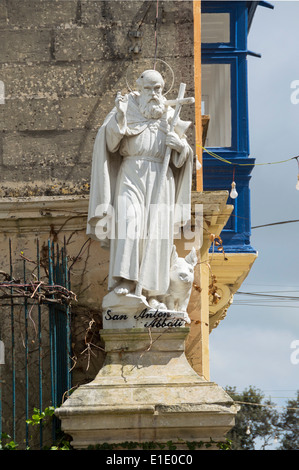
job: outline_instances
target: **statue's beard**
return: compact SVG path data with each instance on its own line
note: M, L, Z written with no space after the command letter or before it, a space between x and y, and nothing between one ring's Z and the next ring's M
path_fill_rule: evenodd
M163 99L154 98L150 100L146 100L141 96L140 95L139 103L139 107L140 111L143 115L145 117L148 119L159 119L163 114L165 110L165 106L162 100Z

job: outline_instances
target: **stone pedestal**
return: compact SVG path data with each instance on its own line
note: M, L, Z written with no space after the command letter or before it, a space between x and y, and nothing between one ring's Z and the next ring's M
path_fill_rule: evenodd
M188 326L178 328L158 328L106 329L101 331L107 354L105 362L95 379L90 383L79 387L55 413L61 419L63 431L72 436L74 448L86 448L90 445L106 443L119 443L127 441L142 442L166 442L170 440L183 446L186 441L224 441L226 434L234 424L234 419L238 408L222 388L212 382L207 382L195 373L187 361L184 350L185 339L189 331Z

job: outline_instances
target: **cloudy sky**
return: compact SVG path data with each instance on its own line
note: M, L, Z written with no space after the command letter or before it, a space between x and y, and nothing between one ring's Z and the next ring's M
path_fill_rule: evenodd
M251 385L260 389L281 407L285 402L285 397L293 397L299 389L299 364L291 364L291 353L299 360L299 222L252 230L252 246L258 251L259 255L248 277L240 288L241 292L260 292L276 295L298 297L292 300L260 297L236 294L226 318L210 336L211 379L222 386L236 386L240 391ZM274 10L258 7L248 38L248 49L262 54L262 58L248 57L249 83L250 155L256 159L256 163L281 161L299 154L299 92L297 96L298 104L291 103L291 95L297 90L291 88L292 81L299 80L299 30L298 26L299 10L299 1L273 1ZM256 166L252 173L251 187L251 206L252 226L290 220L299 219L299 191L295 190L298 170L296 160L287 163L261 166ZM298 340L296 349L291 348L292 343Z

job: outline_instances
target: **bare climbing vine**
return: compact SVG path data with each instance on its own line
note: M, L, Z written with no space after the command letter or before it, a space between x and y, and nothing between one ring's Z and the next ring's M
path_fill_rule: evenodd
M63 304L70 305L73 301L77 301L76 294L70 290L60 285L52 285L36 279L36 275L32 274L33 280L24 284L19 280L12 277L7 273L3 271L0 271L0 276L3 276L5 280L0 283L0 301L5 299L22 298L36 300L40 304L46 303Z

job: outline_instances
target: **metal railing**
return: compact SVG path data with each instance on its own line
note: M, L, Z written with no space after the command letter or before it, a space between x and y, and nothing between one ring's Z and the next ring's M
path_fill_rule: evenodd
M75 296L70 290L70 285L67 261L66 243L61 248L49 240L40 248L40 242L36 239L36 260L30 259L22 252L18 255L13 255L12 243L9 239L8 256L0 271L0 339L2 347L2 362L0 356L0 433L4 432L10 435L12 439L24 447L43 448L45 442L55 441L56 433L59 428L59 422L54 418L51 425L51 430L39 425L39 432L33 433L27 422L37 407L40 411L49 406L57 407L61 404L65 393L71 389L71 321L70 304Z

